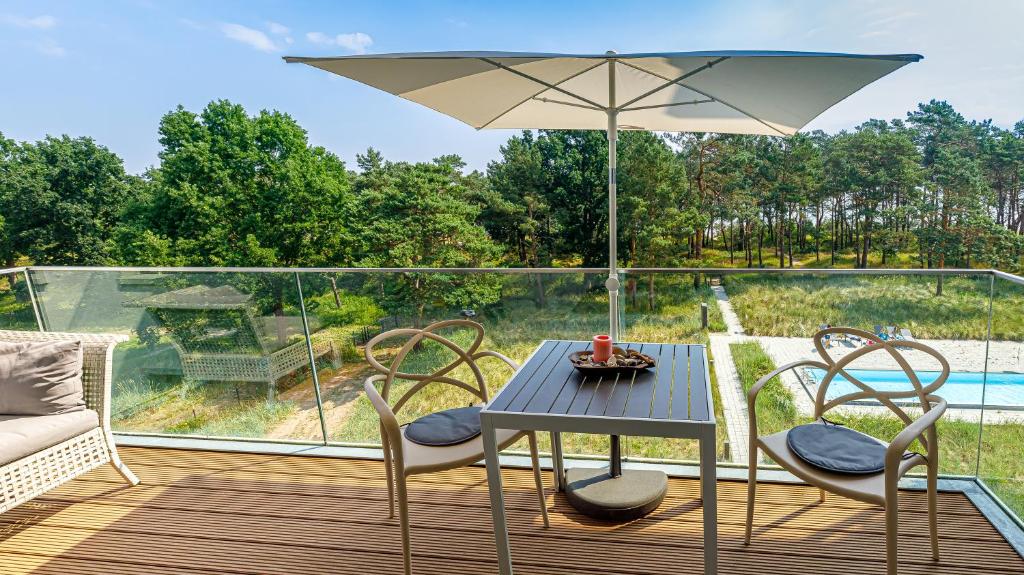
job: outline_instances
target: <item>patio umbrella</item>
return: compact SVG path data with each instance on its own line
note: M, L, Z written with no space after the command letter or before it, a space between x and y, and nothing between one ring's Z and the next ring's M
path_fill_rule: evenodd
M288 63L302 63L364 83L446 114L478 129L598 129L608 131L609 230L609 275L606 285L609 292L610 335L618 340L618 290L616 196L616 145L618 129L684 132L707 132L791 136L825 110L870 83L921 57L915 54L875 55L769 51L724 51L620 54L610 51L602 55L499 52L436 52L324 57L284 57Z
M455 52L409 53L331 57L284 57L288 63L302 63L364 83L441 112L478 129L602 129L608 134L609 240L609 273L606 284L609 294L610 336L618 341L618 291L616 197L616 146L618 129L687 132L709 132L782 136L792 135L818 115L866 85L921 57L913 54L875 55L765 51L729 51L621 54L611 51L598 55L498 52ZM642 499L650 504L634 508L649 510L659 505L667 484L664 475L644 480L636 471L631 478L622 475L619 438L612 436L609 476L583 512L605 518L605 511L625 518L618 501Z

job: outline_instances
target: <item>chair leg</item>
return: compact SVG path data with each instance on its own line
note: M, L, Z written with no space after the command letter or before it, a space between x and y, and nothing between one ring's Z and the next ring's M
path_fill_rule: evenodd
M940 560L937 521L937 464L932 466L931 461L935 458L929 458L929 465L927 483L928 515L932 555L933 560L937 562Z
M406 479L404 472L396 474L396 479L398 499L399 517L400 522L403 557L404 575L411 575L411 546Z
M745 545L749 545L751 540L752 527L757 485L757 472L758 450L755 448L749 452L748 473L747 506L745 533Z
M898 497L895 492L890 495L887 487L885 510L886 528L886 571L887 575L897 575L898 567Z
M527 434L529 443L534 479L544 526L550 527L543 482L540 467L537 442L536 434L532 431Z
M827 492L823 489L819 489L819 503L825 503L827 498Z
M394 502L395 498L395 477L392 455L388 442L385 437L382 442L386 474L386 478L388 494L388 503L389 513L388 518L393 519L395 515L395 506Z
M110 460L110 464L122 477L129 485L134 486L139 484L140 480L123 462L120 458L115 445L112 435L108 432L104 432L104 437L106 442Z

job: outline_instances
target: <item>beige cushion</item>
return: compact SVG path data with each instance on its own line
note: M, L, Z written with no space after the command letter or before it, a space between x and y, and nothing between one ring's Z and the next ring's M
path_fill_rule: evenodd
M90 410L81 410L64 414L43 416L26 416L0 415L0 466L33 454L96 428L100 425L97 412Z
M82 378L82 346L80 341L26 342L13 343L0 341L0 415L53 415L85 410Z

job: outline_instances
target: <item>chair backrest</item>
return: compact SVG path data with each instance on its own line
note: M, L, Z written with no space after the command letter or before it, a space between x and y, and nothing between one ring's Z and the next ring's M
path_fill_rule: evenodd
M364 353L367 362L384 376L380 394L385 401L389 401L389 394L396 379L416 382L393 404L392 411L397 414L413 395L431 383L446 383L467 391L484 402L488 401L488 394L484 377L476 361L479 356L478 352L484 336L484 330L481 324L468 320L459 319L436 322L421 329L413 328L398 328L377 335L366 344ZM434 341L446 347L457 356L453 361L429 374L419 374L400 371L401 365L410 352L424 340ZM401 337L408 337L388 367L380 363L374 355L375 348L382 342ZM437 331L452 328L468 328L476 331L474 340L468 348L464 348L449 339L437 333ZM468 366L475 381L471 384L449 376L455 370L463 365Z
M917 341L883 339L878 335L849 327L834 327L819 331L813 337L815 347L828 368L819 385L815 400L815 417L819 418L832 409L850 401L865 400L874 400L886 406L906 424L912 423L913 418L893 400L904 399L916 399L922 410L928 412L937 398L929 397L947 381L951 369L947 361L938 351ZM891 356L903 371L911 385L911 389L887 391L881 391L849 373L847 367L853 362L871 353L884 352ZM934 358L941 367L939 375L927 385L922 384L917 374L898 347L920 351ZM831 356L825 344L826 338L835 334L855 335L871 343L853 351L837 360ZM856 391L828 400L827 393L830 385L839 374L856 387Z

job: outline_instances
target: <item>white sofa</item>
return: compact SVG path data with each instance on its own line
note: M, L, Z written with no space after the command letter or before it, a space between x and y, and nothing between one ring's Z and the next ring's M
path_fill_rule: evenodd
M110 407L112 376L112 358L114 346L128 338L119 335L0 331L0 342L26 342L81 341L82 350L82 386L84 394L85 409L51 415L0 415L0 514L101 465L110 463L131 486L140 481L122 462L117 454L110 427Z

